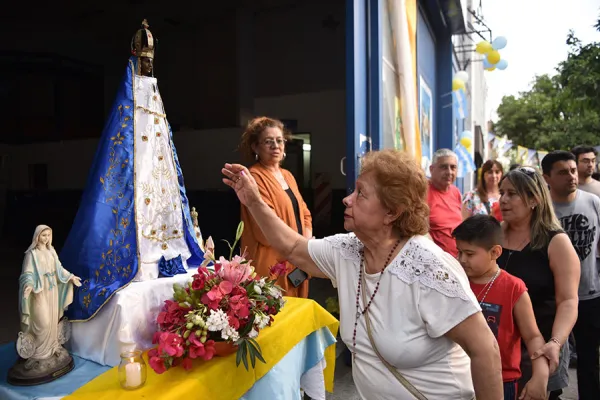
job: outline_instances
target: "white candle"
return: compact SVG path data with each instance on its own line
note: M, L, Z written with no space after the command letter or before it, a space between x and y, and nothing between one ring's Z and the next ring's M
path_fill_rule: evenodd
M126 381L125 385L129 388L135 388L141 385L142 383L141 365L137 362L133 362L135 363L130 363L125 365Z

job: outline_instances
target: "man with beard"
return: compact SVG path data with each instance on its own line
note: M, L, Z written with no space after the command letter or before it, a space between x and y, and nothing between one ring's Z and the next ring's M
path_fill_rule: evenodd
M579 189L596 195L600 197L600 183L592 177L596 171L596 160L597 152L594 147L581 145L573 148L571 151L574 155L576 160L579 180Z
M455 153L448 149L440 149L434 153L430 171L431 177L429 181L429 185L427 201L430 208L430 235L434 242L445 251L456 257L458 253L455 240L452 235L453 230L462 222L462 201L460 192L454 183L457 176L458 164L458 159Z
M600 365L599 360L600 328L600 278L596 265L598 250L600 223L600 198L594 195L578 189L578 170L575 155L566 151L554 151L543 157L542 166L544 177L549 186L555 212L564 230L569 236L581 262L581 275L578 293L579 297L578 319L573 330L576 344L579 400L600 399Z

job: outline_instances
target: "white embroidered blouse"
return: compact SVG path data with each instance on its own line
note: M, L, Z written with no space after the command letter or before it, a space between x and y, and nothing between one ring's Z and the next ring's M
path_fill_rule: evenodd
M379 288L369 309L370 318L374 340L381 355L394 366L428 399L472 399L474 395L469 358L462 348L443 335L468 317L480 311L479 305L470 289L467 277L457 261L424 236L415 236L409 240L384 272ZM353 234L340 234L322 239L309 240L308 249L311 257L318 267L327 275L338 290L340 308L341 338L353 352L353 334L356 317L356 299L362 244ZM363 315L357 325L355 363L353 367L353 378L362 399L396 400L400 399L415 400L412 396L379 359L371 347ZM370 299L378 280L379 274L366 274L366 298ZM364 306L361 295L360 308Z

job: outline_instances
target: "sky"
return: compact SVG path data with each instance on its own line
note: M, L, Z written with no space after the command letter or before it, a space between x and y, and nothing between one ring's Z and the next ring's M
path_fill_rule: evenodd
M508 63L508 67L503 71L497 70L485 72L488 86L488 95L486 103L486 111L488 119L496 120L496 110L503 96L517 94L530 88L535 75L554 74L556 66L567 57L568 47L565 42L569 30L573 29L576 35L584 44L594 41L600 42L600 33L593 28L600 14L600 0L482 0L482 12L485 22L492 31L493 37L504 36L507 40L507 46L499 52Z

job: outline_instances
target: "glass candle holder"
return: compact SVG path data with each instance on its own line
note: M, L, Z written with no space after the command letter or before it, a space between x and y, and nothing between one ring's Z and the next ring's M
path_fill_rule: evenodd
M147 375L147 367L142 357L142 352L139 350L134 350L121 353L121 360L118 369L119 382L122 388L128 390L134 390L140 388L145 384Z

